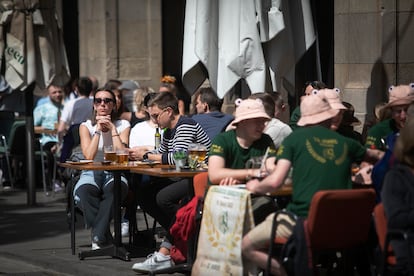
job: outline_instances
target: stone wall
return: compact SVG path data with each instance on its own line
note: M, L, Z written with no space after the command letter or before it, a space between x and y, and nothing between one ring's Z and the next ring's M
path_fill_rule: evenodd
M161 29L161 5L160 0L91 0L87 1L79 1L79 57L80 75L97 75L100 85L104 84L108 79L131 80L138 81L140 85L152 87L158 89L160 77L162 73L162 52Z
M414 33L414 0L400 0L366 0L362 1L356 0L336 0L335 5L335 35L335 86L341 89L344 93L344 100L350 102L355 106L356 116L364 122L371 120L375 104L388 100L387 91L390 84L406 84L414 81L414 52L411 48L414 42L414 38L410 34Z

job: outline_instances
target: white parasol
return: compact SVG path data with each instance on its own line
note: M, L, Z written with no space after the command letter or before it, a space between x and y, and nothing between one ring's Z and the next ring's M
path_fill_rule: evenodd
M212 0L195 0L186 2L183 53L183 83L187 90L193 93L204 81L208 77L211 84L221 98L241 79L245 79L252 93L266 91L270 84L276 92L281 79L292 80L292 71L297 61L315 40L315 36L309 0L228 0L224 1Z
M33 147L33 91L36 86L42 90L52 83L62 84L68 81L70 74L63 39L61 25L60 21L56 12L56 1L52 0L4 0L0 2L0 49L2 54L0 62L5 67L0 69L8 83L16 92L25 91L25 100L27 145L28 153L27 159L28 169L27 167L29 185L28 190L28 203L31 205L35 204L34 164ZM17 107L15 106L4 108L9 110Z

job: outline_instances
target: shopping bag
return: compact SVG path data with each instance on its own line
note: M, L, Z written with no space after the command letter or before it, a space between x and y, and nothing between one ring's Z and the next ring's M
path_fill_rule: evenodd
M248 191L227 186L211 186L205 198L200 231L198 242L196 259L192 269L192 275L243 275L248 271L252 271L253 267L247 260L243 260L241 246L243 236L254 227L250 195Z

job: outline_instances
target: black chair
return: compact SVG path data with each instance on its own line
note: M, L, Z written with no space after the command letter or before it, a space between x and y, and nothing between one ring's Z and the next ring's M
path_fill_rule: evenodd
M63 138L63 141L61 151L60 162L64 162L68 159L69 159L72 153L73 149L79 145L80 145L79 129L80 125L81 124L75 124L71 126L70 126L66 134Z
M24 174L23 168L25 168L26 156L27 149L26 148L26 122L23 120L18 120L13 122L10 130L9 139L1 137L3 141L4 146L3 147L4 153L9 161L10 169L9 173L10 177L11 186L13 187L17 180L17 176L23 176ZM44 189L46 189L46 183L47 181L45 172L46 168L45 167L46 161L48 157L46 152L42 150L40 144L37 139L34 146L35 150L34 154L36 159L41 161L41 166L42 180Z
M12 127L15 120L15 116L13 112L0 111L0 141L1 139L0 149L1 167L3 170L3 177L9 181L12 189L14 185L12 176L12 172L9 153L8 144ZM2 180L0 178L0 183ZM4 165L5 162L5 167Z

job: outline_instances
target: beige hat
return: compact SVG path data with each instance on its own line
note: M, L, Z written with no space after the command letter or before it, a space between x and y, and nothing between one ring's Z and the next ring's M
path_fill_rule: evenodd
M312 95L304 98L301 103L300 108L301 112L301 116L297 124L299 126L303 126L315 124L322 122L335 116L339 113L339 109L333 109L329 103L327 98L322 95L316 95Z
M270 120L271 118L267 114L265 111L263 103L261 99L249 99L243 100L238 99L236 102L235 118L233 122L232 121L232 125L234 125L244 120L251 119L260 118L264 118Z
M340 97L340 89L336 88L332 88L334 89L325 89L317 90L316 89L317 93L313 93L321 96L322 96L326 98L333 109L335 109L346 110L347 108L343 105L341 100Z
M388 104L383 107L387 108L400 105L407 105L411 103L414 99L414 83L412 83L408 85L390 86L388 90L389 94L389 99Z

